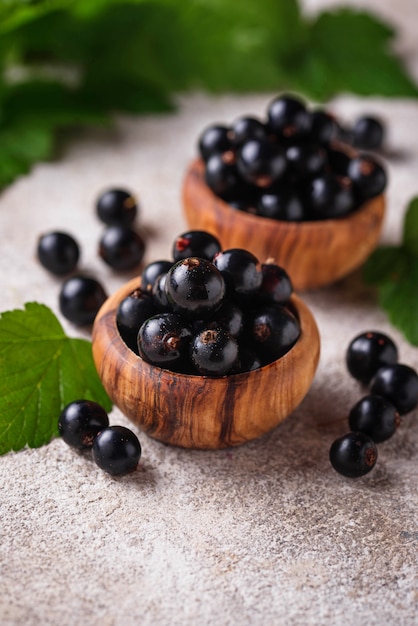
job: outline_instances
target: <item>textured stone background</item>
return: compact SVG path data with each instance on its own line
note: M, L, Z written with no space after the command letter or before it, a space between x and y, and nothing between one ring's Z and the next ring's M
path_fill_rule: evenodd
M43 448L6 455L0 459L0 624L5 625L196 625L260 625L417 624L418 601L417 570L418 521L418 414L410 413L393 439L381 445L377 467L363 479L351 481L336 474L327 462L330 443L346 430L346 413L363 392L345 371L344 353L349 340L359 332L373 328L389 333L399 344L401 360L418 369L418 353L389 324L376 303L375 295L365 289L357 272L334 287L303 295L316 317L322 337L322 356L312 389L295 413L267 437L236 449L217 452L197 452L171 448L140 435L144 453L137 473L115 480L99 470L88 457L72 452L60 439ZM210 98L197 94L182 100L178 115L137 119L121 118L113 132L95 131L73 141L58 162L39 165L0 196L0 230L2 237L0 261L1 310L21 307L27 300L39 300L56 311L60 281L52 279L34 260L35 239L44 229L59 228L76 233L83 250L82 267L96 274L112 292L125 280L105 268L95 253L101 228L94 215L93 202L100 190L114 183L133 189L141 198L143 227L148 233L147 261L168 255L173 237L186 228L181 214L180 189L184 168L193 154L196 137L205 124L215 120L228 122L244 112L264 114L268 96ZM418 103L342 97L332 103L334 111L347 120L367 110L381 115L389 121L390 144L397 157L389 161L388 213L383 238L387 242L398 242L406 200L418 193ZM416 0L366 2L401 28L398 46L418 79L417 7ZM131 425L115 408L110 422ZM305 2L310 10L335 2ZM79 332L62 320L70 335Z

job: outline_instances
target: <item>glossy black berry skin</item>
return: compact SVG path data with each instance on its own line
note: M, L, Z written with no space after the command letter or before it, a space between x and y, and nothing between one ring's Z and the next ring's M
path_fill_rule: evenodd
M190 257L197 257L211 261L217 253L221 251L221 246L219 240L213 235L206 231L195 230L186 232L178 236L173 243L172 254L175 262Z
M146 320L139 329L138 338L138 350L139 354L143 359L151 364L169 368L181 364L188 353L188 348L192 334L190 326L186 323L182 317L174 313L162 313L154 316Z
M269 130L279 137L286 138L293 138L307 135L311 128L311 118L307 110L305 105L299 98L288 95L283 95L274 99L270 104L268 108L268 122Z
M385 170L381 164L373 157L367 155L361 155L350 160L347 171L347 175L352 181L354 190L360 201L365 201L382 193L386 187L387 183L387 178Z
M260 286L262 281L262 277L260 265L257 258L250 252L246 250L238 248L225 250L217 254L214 258L213 263L222 275L230 292L243 297L251 296L256 293Z
M253 139L243 144L237 153L237 168L239 173L246 182L262 188L268 187L282 178L285 174L287 163L285 154L281 147L265 140L261 140Z
M404 364L398 363L381 367L377 372L371 384L371 393L383 396L395 406L400 415L408 413L418 406L418 374L414 369Z
M89 400L81 399L72 402L66 405L59 416L58 425L59 434L64 441L70 446L77 449L82 449L91 448L95 439L100 432L109 426L109 422L108 415L102 406L95 402Z
M215 194L227 200L232 197L239 195L240 187L242 183L238 173L235 161L227 154L215 154L210 157L206 163L205 174L205 179L206 183Z
M128 428L121 426L112 426L102 431L96 438L93 444L92 450L93 458L97 465L103 470L113 476L123 475L131 472L135 470L141 457L141 446L139 441L135 434Z
M191 359L197 371L202 375L218 377L226 375L231 372L238 358L238 345L235 339L224 329L219 328L217 329L205 329L193 338L190 348Z
M193 328L196 332L200 332L205 329L214 329L221 328L227 331L232 337L237 338L240 336L244 328L244 312L239 306L232 301L225 298L219 309L211 316L209 320L196 320L193 324Z
M167 271L158 276L154 283L151 291L153 299L154 304L159 312L167 312L171 311L171 306L168 300L166 291Z
M300 326L296 317L287 309L281 306L266 306L255 311L249 319L248 330L248 336L250 344L262 360L264 364L275 361L289 351L297 341L300 335Z
M349 415L349 425L351 430L363 433L367 435L376 443L382 442L390 438L395 433L400 421L399 415L392 403L380 395L369 394L358 401L351 409Z
M308 214L312 220L333 219L346 215L353 209L355 202L351 187L344 185L342 181L335 177L330 175L325 175L312 180L307 190L307 196Z
M257 204L257 214L263 217L279 220L288 221L302 221L307 218L303 201L296 193L289 190L267 190L259 196Z
M259 299L267 304L284 304L288 302L293 292L293 288L291 280L286 271L280 266L270 263L272 264L262 264L261 268L262 276L262 282L259 291Z
M375 442L368 436L361 432L350 432L335 440L331 446L329 456L331 464L336 471L346 477L351 478L357 478L363 476L372 470L376 463L378 454Z
M263 122L262 122L256 118L249 116L243 116L236 119L232 126L232 142L235 147L237 147L248 141L253 139L264 140L267 138L267 130Z
M116 188L105 191L98 199L96 205L96 212L99 219L105 224L111 226L119 225L128 226L132 225L138 213L138 206L135 197L128 191Z
M371 380L382 366L395 364L398 360L398 351L394 342L386 335L377 331L367 331L356 336L350 343L347 349L346 356L346 363L349 373L356 379L366 384Z
M379 150L382 146L385 132L383 123L375 117L371 116L364 116L357 119L352 129L353 145L359 149L368 150Z
M286 151L286 156L288 165L287 170L289 175L299 182L305 179L310 179L320 175L324 172L327 161L327 152L321 147L311 143L290 145Z
M70 273L76 268L80 254L79 246L75 239L68 233L57 231L51 231L40 236L37 245L37 255L42 266L50 272L56 275L64 275Z
M140 285L141 291L148 293L152 292L152 289L155 283L157 278L162 274L166 274L173 264L173 262L168 260L158 260L148 264L143 270L141 276L141 281Z
M232 145L230 137L231 135L229 127L219 124L215 124L207 127L200 136L198 142L198 147L201 158L206 161L212 156L221 154L231 149Z
M118 271L127 271L136 268L141 262L145 252L145 243L138 233L126 226L121 226L109 226L104 232L99 243L99 255L107 265Z
M318 109L310 112L311 121L309 134L310 140L323 145L328 145L335 135L336 130L334 118L326 110Z
M133 292L122 300L118 306L116 313L116 319L117 327L122 338L131 350L137 353L137 338L140 327L146 320L156 314L157 310L150 295L146 294L138 289Z
M176 262L168 272L165 287L167 298L174 310L189 318L203 318L207 317L219 308L222 303L225 293L225 283L221 274L214 264L207 260L196 257L189 257Z
M74 276L66 280L62 285L59 296L59 307L63 316L71 322L80 326L92 324L100 307L108 297L102 285L97 280L90 277L80 276Z

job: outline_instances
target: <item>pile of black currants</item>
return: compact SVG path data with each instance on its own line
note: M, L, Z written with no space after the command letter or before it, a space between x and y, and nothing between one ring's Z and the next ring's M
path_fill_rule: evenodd
M131 192L121 189L113 188L107 190L98 197L95 208L97 217L106 226L98 245L98 254L108 266L117 271L129 271L137 267L142 260L145 252L145 241L133 226L138 213L138 202ZM91 325L100 307L107 298L106 291L97 279L79 272L66 278L60 290L59 299L60 311L68 320L77 325ZM37 257L43 267L56 276L64 276L73 273L77 268L80 256L80 246L71 234L60 231L51 231L39 236L37 244Z
M60 414L58 421L58 428L61 438L71 447L78 450L91 450L93 459L101 469L114 476L124 475L135 470L141 457L141 445L134 432L125 427L117 425L110 427L108 415L102 406L90 400L80 399L67 404Z
M293 290L291 281L285 270L273 263L261 264L253 254L243 249L222 250L218 238L205 231L192 230L182 234L174 241L171 260L159 260L149 264L144 269L139 287L120 302L116 314L117 327L122 338L129 348L150 364L180 373L216 377L250 371L276 360L290 350L300 336L300 324L290 301Z
M370 393L358 401L351 409L348 420L351 431L333 442L330 451L330 461L335 470L346 477L355 478L366 474L373 469L377 459L377 444L392 437L400 423L401 416L408 413L418 406L418 374L413 368L398 362L398 351L394 342L385 334L375 331L368 331L357 336L350 343L346 353L346 364L351 375L365 385L370 385Z
M387 179L384 167L374 155L366 153L355 153L340 143L346 141L348 134L331 114L322 109L308 109L304 102L295 96L281 95L268 105L266 121L250 116L239 117L231 126L216 124L210 125L201 134L198 143L199 153L205 165L205 181L212 191L236 209L273 219L298 222L338 218L350 214L367 201L383 192L386 186ZM377 119L368 117L358 120L350 136L354 145L367 147L380 145L379 132L381 126Z

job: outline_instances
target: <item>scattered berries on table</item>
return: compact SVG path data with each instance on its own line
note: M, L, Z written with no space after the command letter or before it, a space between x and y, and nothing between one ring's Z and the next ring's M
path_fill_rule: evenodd
M101 431L108 427L109 423L109 419L107 414L103 407L97 403L89 400L81 399L72 402L66 405L59 416L58 425L59 434L66 443L70 446L79 449L91 448L94 440Z
M101 306L107 298L107 294L100 282L91 277L78 275L69 278L62 284L59 296L59 307L63 316L71 322L80 326L92 324Z
M393 403L400 415L408 413L418 406L418 375L416 371L407 365L399 363L389 365L385 365L378 370L371 384L371 389L372 393L379 394L386 398Z
M58 231L52 231L44 234L39 237L37 245L37 255L42 266L55 275L63 275L68 274L76 268L80 255L80 248L73 236L67 233Z
M132 270L138 266L143 258L145 250L145 243L140 235L130 227L117 225L118 226L109 226L104 232L99 243L99 255L109 266L118 271L125 271Z
M360 431L372 438L377 443L383 442L393 436L400 422L400 418L395 406L382 396L374 394L369 394L360 399L351 409L349 415L349 425L352 431Z
M135 433L126 427L117 425L111 426L101 431L94 441L92 448L93 459L100 468L106 472L114 476L124 475L135 470L141 457L141 445Z
M138 206L136 198L128 191L116 188L107 190L98 197L96 204L96 212L99 219L105 224L111 226L131 226L135 220L138 213Z
M335 440L331 446L329 455L331 464L338 473L350 478L355 478L363 476L372 470L376 463L378 454L375 442L368 436L361 432L350 432Z
M376 331L367 331L356 336L350 343L346 352L346 363L349 373L356 379L366 384L372 379L377 372L379 368L385 365L392 365L398 361L398 350L391 338L384 334Z

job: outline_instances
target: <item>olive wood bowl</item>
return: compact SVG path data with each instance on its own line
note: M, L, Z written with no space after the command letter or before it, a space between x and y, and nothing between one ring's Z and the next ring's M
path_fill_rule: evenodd
M186 448L205 449L217 449L242 444L261 436L275 427L293 411L305 396L312 382L319 358L320 342L317 326L311 313L302 300L294 294L291 299L291 304L300 321L301 336L289 352L279 359L259 369L248 372L216 378L175 373L147 363L129 349L120 336L116 323L116 310L122 299L138 288L139 282L137 278L128 282L105 302L98 313L94 323L92 340L95 365L106 390L112 400L128 418L149 435L166 443Z
M269 258L286 270L290 276L294 287L297 291L317 288L331 284L342 278L361 265L371 253L377 245L383 224L385 205L383 194L363 204L359 209L344 217L317 221L295 222L280 221L255 215L234 209L212 192L205 182L204 175L204 162L200 159L195 159L187 170L183 185L183 203L184 213L190 229L209 231L219 239L223 249L239 247L250 251L262 262Z

